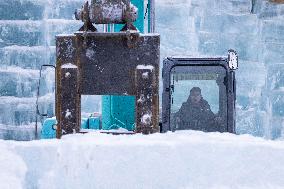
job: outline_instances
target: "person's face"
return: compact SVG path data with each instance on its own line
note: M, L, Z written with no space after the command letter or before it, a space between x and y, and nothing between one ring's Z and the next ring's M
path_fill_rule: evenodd
M201 94L197 91L193 91L190 95L190 98L191 102L196 104L200 102L201 98Z

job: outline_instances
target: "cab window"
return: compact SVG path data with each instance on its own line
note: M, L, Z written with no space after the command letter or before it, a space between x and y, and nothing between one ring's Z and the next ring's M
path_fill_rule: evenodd
M189 129L194 130L199 130L208 132L215 131L221 132L226 131L227 123L227 109L226 70L221 66L176 66L171 71L171 112L170 125L176 130L185 130Z

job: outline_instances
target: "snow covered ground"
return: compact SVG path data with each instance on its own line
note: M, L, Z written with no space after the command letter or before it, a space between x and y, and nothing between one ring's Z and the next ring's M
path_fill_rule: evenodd
M61 140L56 139L25 142L7 141L0 140L1 155L0 160L0 189L13 188L37 188L42 189L71 188L128 189L144 188L149 189L221 189L277 189L284 188L284 141L271 141L244 135L237 136L232 134L206 133L195 131L180 131L173 133L146 135L121 135L117 136L97 133L96 132L83 135L72 135L66 136Z

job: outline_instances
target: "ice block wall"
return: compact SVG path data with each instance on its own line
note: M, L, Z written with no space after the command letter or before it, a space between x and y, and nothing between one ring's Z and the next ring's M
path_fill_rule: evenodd
M240 63L237 73L237 133L247 133L268 138L279 138L284 135L284 5L270 3L266 0L156 0L156 31L161 34L161 58L172 55L205 56L225 56L228 49L233 48L239 53ZM39 74L38 70L42 64L55 64L55 35L61 33L72 33L80 28L81 22L73 20L74 10L83 4L84 0L0 0L0 136L18 136L15 131L24 132L16 127L29 125L32 127L35 120L35 106L36 86ZM54 99L51 93L52 77L49 73L45 80L45 89L41 94L44 109L51 109L54 105ZM11 128L13 132L6 132L7 128Z
M156 0L157 32L161 33L161 57L176 55L203 56L226 56L228 49L234 49L238 52L240 61L239 69L237 73L237 132L241 134L246 133L273 139L281 137L281 133L284 133L284 17L284 4L274 4L266 0Z
M11 139L32 139L33 135L35 118L35 110L37 86L40 66L44 64L55 64L55 35L62 33L72 33L80 28L81 22L73 20L73 14L75 9L82 6L82 0L1 0L0 3L0 138ZM40 110L45 113L53 114L54 100L54 95L52 94L54 87L54 74L45 72L41 81L40 98Z

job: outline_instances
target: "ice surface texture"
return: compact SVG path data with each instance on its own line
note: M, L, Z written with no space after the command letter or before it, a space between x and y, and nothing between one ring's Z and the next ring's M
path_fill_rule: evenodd
M284 83L284 72L283 68L284 58L284 4L280 5L274 4L264 0L202 0L157 0L157 32L161 34L161 57L176 55L203 56L222 56L226 55L228 49L234 49L238 52L240 64L237 73L237 133L248 133L269 138L279 138L284 129L284 107L284 93L283 89Z
M78 21L73 20L73 13L76 8L81 7L82 0L72 0L68 1L62 0L1 0L0 3L0 120L1 134L0 138L11 139L15 139L15 136L22 140L32 139L34 134L34 130L31 126L35 121L35 111L36 93L40 66L44 64L55 64L55 35L60 34L72 33L80 28L82 24ZM54 88L54 74L45 72L41 81L40 96L40 111L50 115L54 114L54 96L52 92ZM21 136L14 130L23 131ZM22 126L19 128L14 126ZM26 133L30 132L30 136Z

